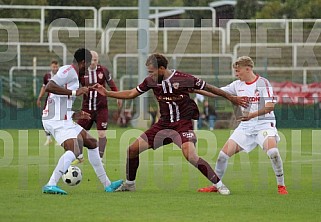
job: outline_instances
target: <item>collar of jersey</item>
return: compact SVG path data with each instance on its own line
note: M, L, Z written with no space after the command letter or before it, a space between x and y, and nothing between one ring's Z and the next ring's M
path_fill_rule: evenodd
M251 82L244 82L248 85L250 85L257 81L259 77L260 76L256 74L256 78Z
M163 80L164 81L169 81L172 77L176 71L175 69L170 70L172 71L172 73L168 78Z

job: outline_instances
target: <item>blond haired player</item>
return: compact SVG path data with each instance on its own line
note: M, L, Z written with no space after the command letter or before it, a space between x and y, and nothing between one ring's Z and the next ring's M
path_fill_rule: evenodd
M269 81L253 72L254 63L250 57L246 56L242 56L237 59L233 66L237 78L239 79L226 86L221 88L224 91L234 95L247 97L249 104L249 108L241 108L243 114L239 119L241 122L227 141L220 152L217 159L215 170L219 178L222 178L227 168L228 159L235 154L241 151L250 152L258 145L266 152L271 161L272 167L276 176L279 194L288 194L284 181L284 177L283 164L277 145L280 139L276 127L276 122L273 110L274 110L275 100L272 87ZM213 186L198 189L199 192L217 192L217 188Z

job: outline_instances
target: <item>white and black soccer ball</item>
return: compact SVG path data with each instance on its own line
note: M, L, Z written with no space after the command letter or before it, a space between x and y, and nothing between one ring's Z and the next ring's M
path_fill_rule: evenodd
M79 167L70 165L67 171L62 175L62 179L64 183L70 186L74 186L79 184L81 182L82 178L82 173Z

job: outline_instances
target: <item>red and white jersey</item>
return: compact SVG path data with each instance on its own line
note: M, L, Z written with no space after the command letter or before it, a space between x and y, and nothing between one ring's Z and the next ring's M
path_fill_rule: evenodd
M182 119L198 119L199 113L198 108L195 102L190 98L189 93L192 93L194 89L203 89L206 83L202 80L195 77L189 74L183 73L172 69L172 74L167 79L163 80L160 84L156 82L151 76L146 77L143 82L136 87L136 88L139 93L143 93L151 89L152 89L155 96L159 104L160 112L161 116L160 119L166 122L174 122L178 121Z
M104 86L106 89L106 82L112 91L118 91L118 90L114 82L111 77L110 73L106 67L99 65L98 64L94 70L91 70L89 67L84 76L81 76L79 80L82 86L91 86L97 83ZM107 97L104 96L100 94L95 90L94 89L90 89L87 95L85 93L83 97L82 108L82 109L91 110L96 110L100 108L107 108Z
M73 103L77 96L65 95L60 95L49 93L49 96L42 116L43 120L70 120L73 113L72 108ZM66 88L70 90L77 90L79 87L79 83L78 74L75 69L73 65L66 65L59 68L59 69L56 75L53 76L51 80L55 82L59 86Z
M230 84L224 87L221 87L221 89L233 95L240 96L247 96L249 103L249 107L245 109L246 108L241 108L243 113L249 113L255 112L263 108L267 102L271 102L276 103L276 99L273 95L273 90L270 82L266 79L257 75L256 79L250 83L238 80L234 81ZM241 127L250 128L254 128L261 124L270 123L275 126L275 116L273 111L262 116L260 116L253 118L248 121L242 121L240 124Z

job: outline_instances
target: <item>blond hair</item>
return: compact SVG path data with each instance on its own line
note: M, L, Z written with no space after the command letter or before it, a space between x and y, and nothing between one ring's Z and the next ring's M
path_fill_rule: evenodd
M247 66L252 68L254 67L254 63L252 59L248 56L242 56L238 58L237 59L234 63L233 66L233 68L241 67L245 67Z

